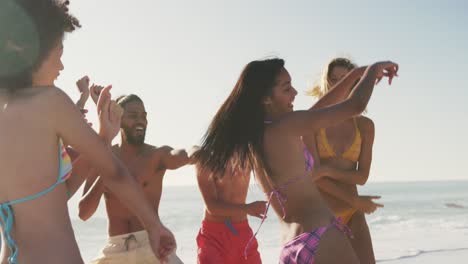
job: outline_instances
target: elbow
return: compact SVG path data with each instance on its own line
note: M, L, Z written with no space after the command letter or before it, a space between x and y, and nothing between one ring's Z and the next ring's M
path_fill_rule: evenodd
M366 184L368 179L368 175L363 175L359 178L359 182L357 184L361 186L365 185Z

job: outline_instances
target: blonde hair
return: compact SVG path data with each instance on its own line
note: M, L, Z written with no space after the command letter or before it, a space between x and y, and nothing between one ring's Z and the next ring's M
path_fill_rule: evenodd
M320 98L326 94L330 90L331 86L329 82L330 74L335 67L343 67L349 70L351 70L357 67L357 65L347 58L341 57L336 57L329 61L329 62L323 71L319 81L311 88L306 92L307 95L316 97Z

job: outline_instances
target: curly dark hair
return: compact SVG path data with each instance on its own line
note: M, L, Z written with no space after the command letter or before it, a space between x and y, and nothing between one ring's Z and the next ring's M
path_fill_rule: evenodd
M64 38L65 32L71 32L81 26L77 18L71 15L68 8L69 1L53 0L0 0L0 88L13 92L19 89L30 87L32 84L32 75L40 66L60 40Z

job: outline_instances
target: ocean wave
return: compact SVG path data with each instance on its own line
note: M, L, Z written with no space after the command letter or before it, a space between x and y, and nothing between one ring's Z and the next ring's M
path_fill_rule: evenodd
M384 224L397 223L407 220L398 215L387 215L383 216L375 216L377 217L370 218L367 220L369 224L374 224L372 225L380 224Z
M445 206L449 208L462 209L466 209L466 206L460 204L454 203L445 203Z
M377 263L394 261L405 259L414 258L424 255L432 253L438 253L451 252L464 251L468 251L468 248L453 248L449 249L445 249L425 250L413 250L415 251L408 254L392 258L376 260Z

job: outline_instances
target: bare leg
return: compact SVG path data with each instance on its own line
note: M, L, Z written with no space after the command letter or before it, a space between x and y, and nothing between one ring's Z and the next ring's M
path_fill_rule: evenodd
M354 239L350 239L352 247L353 247L361 263L362 264L375 264L375 258L370 232L365 217L363 213L358 210L353 216L348 224L353 234Z
M352 247L345 235L340 231L336 228L330 227L323 235L319 241L319 245L316 252L315 259L314 263L319 264L335 264L339 263L354 264L360 264L359 260Z

